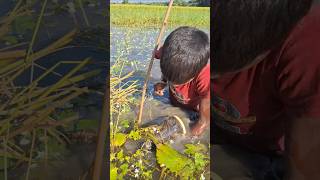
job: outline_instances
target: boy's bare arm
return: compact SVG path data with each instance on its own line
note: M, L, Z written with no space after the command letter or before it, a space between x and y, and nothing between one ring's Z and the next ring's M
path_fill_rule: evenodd
M200 117L198 121L196 123L191 129L191 131L192 135L197 136L201 135L210 124L210 99L208 98L206 99L202 99L200 103L199 110Z

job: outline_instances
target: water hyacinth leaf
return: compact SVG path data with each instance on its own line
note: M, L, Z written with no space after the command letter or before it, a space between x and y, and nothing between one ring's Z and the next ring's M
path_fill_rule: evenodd
M125 134L121 133L116 133L113 138L111 142L113 146L121 146L125 143L127 136Z

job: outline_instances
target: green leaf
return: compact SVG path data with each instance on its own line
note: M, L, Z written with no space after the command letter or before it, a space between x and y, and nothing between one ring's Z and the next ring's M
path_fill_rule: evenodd
M206 151L207 147L206 149L205 145L201 144L193 145L195 144L185 144L186 149L184 151L185 154L192 156L194 156L195 153L199 152Z
M110 156L110 161L116 160L115 159L115 153L111 153Z
M111 143L112 143L113 146L121 146L125 143L127 136L125 134L121 133L117 133L113 136L115 137L113 138Z
M117 159L121 162L123 162L124 161L123 150L122 150L118 152L117 155Z
M119 178L119 179L123 179L123 177L127 174L128 170L128 164L124 163L126 164L122 164L120 167L121 171Z
M158 144L156 154L158 164L159 163L161 167L164 167L168 169L177 175L179 175L183 178L187 178L192 176L193 172L192 171L192 167L189 167L194 164L191 159L188 158L174 149L169 146L165 144Z
M131 131L129 134L129 138L133 139L134 140L142 139L141 138L141 136L139 131Z
M117 167L113 167L115 166L111 164L111 166L110 170L111 168L110 173L110 179L112 180L116 180L117 178L117 174L118 176L117 172L118 168Z
M125 128L128 128L129 126L129 121L127 120L122 120L121 122L121 126Z
M195 158L194 156L195 160L195 163L196 169L201 171L202 170L204 169L208 162L206 159L206 156L200 153L195 153Z

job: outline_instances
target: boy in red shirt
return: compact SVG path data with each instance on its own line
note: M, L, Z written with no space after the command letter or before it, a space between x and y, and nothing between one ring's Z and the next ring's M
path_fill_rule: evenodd
M191 128L191 133L196 136L201 135L210 123L210 66L208 62L210 55L210 49L209 38L204 32L192 27L180 27L173 31L166 39L160 51L156 53L156 58L160 58L160 66L164 82L158 83L154 86L155 94L162 96L165 86L168 85L169 89L170 100L173 105L178 106L191 111L199 112L199 119Z
M311 9L312 0L250 0L246 1L240 0L217 0L213 5L212 23L214 28L212 32L213 44L212 72L213 94L213 119L214 125L212 141L218 141L217 137L221 137L219 145L213 146L213 155L214 159L213 170L224 179L242 178L247 179L299 179L316 180L320 179L320 77L320 6L315 6Z

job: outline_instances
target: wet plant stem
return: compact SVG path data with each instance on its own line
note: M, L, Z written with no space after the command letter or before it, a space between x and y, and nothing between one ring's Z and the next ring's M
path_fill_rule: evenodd
M119 105L118 111L117 115L118 114L114 128L113 134L112 135L116 134L118 130L118 124L120 119L120 115L121 111L120 113L121 109L120 106L122 105Z
M36 130L34 128L32 131L32 141L30 151L28 166L26 176L26 180L30 179L29 178L31 166L32 160L32 156L34 147L36 134Z
M47 129L46 128L42 129L44 130L44 139L45 143L44 141L45 145L45 157L44 159L45 163L44 161L45 165L45 174L47 174L48 162L48 142Z
M42 7L40 14L38 18L36 26L32 37L31 42L28 49L26 56L25 62L27 63L31 63L28 61L30 61L29 59L31 54L33 50L32 49L35 42L36 37L39 30L39 29L42 19L45 9L47 2L47 0L45 0ZM32 82L33 78L33 73L34 69L33 62L32 60L30 79L30 83Z
M6 157L8 157L7 153L8 154L7 150L8 152L7 145L8 147L8 142L9 126L10 126L8 121L8 126L6 136L4 138L4 153L5 151L4 160L4 179L7 180L8 178L8 160L7 162L8 158Z
M79 5L84 19L87 26L89 27L90 25L88 18L84 9L83 6L82 0L78 0Z
M163 168L162 168L159 180L163 180L165 176L165 170L167 169Z

